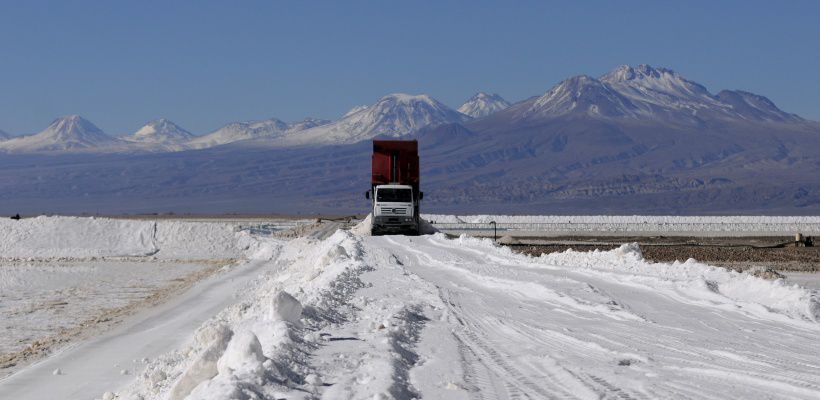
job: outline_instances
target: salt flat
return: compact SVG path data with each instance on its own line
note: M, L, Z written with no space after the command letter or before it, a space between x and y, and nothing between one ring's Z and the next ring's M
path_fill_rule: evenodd
M62 262L40 262L0 263L0 329L4 334L0 336L0 356L22 351L38 342L49 340L68 340L71 334L80 334L83 327L119 316L129 306L134 307L153 296L164 295L163 290L195 277L197 272L206 273L215 267L211 264L113 261L66 261Z
M0 382L0 397L28 399L50 394L63 398L192 399L254 398L673 398L817 398L820 394L820 353L815 346L820 337L820 304L817 290L781 280L771 281L697 262L653 263L645 260L638 245L626 244L614 250L590 252L567 251L534 257L515 253L488 240L462 236L454 239L438 234L415 237L395 236L370 237L366 222L348 231L304 236L286 240L233 231L220 236L226 243L191 242L190 246L169 241L176 254L197 254L199 245L209 257L226 257L212 249L225 247L240 263L233 272L215 275L168 304L146 311L103 336L67 349ZM190 226L175 231L196 234L198 229L223 233L219 225ZM144 242L156 246L155 256L163 253L163 241ZM128 225L119 236L131 240ZM128 375L120 373L130 359ZM119 244L106 241L106 249Z

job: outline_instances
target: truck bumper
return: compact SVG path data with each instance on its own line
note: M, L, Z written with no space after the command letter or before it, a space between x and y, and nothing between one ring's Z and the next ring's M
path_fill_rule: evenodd
M418 221L414 218L407 222L404 217L384 217L378 216L373 218L371 231L375 234L384 233L407 233L418 234Z

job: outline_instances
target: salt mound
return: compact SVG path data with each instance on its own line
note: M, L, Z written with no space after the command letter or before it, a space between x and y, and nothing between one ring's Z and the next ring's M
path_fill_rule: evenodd
M154 242L155 223L147 221L140 221L68 217L40 217L25 219L19 221L9 220L0 220L0 254L4 257L13 258L86 257L115 256L144 256L153 254L158 251Z
M420 219L420 222L419 233L425 235L434 234L439 232L439 230L434 227L431 223L424 219Z
M258 337L252 332L248 330L243 330L236 333L232 338L227 346L224 353L217 363L217 369L220 374L232 374L237 372L242 373L260 374L263 369L262 364L265 359Z
M159 258L172 259L238 258L244 256L244 246L240 243L243 235L235 232L229 224L208 222L119 220L106 218L50 217L42 216L18 221L0 219L0 256L7 258L76 258L154 256Z
M197 356L180 377L172 389L168 398L171 400L181 400L186 398L200 383L208 381L219 373L218 367L218 363L224 353L234 333L228 327L218 326L219 327L207 328L199 332L199 338L203 340L209 340L210 344L204 351Z
M638 260L643 260L642 251L639 244L635 242L623 244L618 248L613 250L613 253L620 255L624 257L631 257Z
M216 222L164 221L157 221L154 235L155 244L158 249L157 257L164 258L193 259L234 258L243 257L243 249L239 244L239 239L242 235L234 231L233 227L227 224Z
M357 225L350 229L350 232L358 236L371 236L372 220L372 213L371 213Z
M519 241L510 235L505 235L499 239L498 243L503 244L511 245L512 244L517 244L520 242Z
M303 308L299 301L285 291L280 291L271 299L270 318L272 320L279 320L294 323L298 323L301 317Z
M600 251L588 252L568 250L560 253L543 254L535 259L538 263L555 267L604 271L609 279L629 284L647 285L660 292L668 292L706 302L741 309L768 318L772 313L779 314L791 319L819 322L820 303L812 291L793 285L788 285L781 279L767 280L745 273L741 273L700 263L691 259L683 263L652 263L643 258L639 244L631 243L609 251Z

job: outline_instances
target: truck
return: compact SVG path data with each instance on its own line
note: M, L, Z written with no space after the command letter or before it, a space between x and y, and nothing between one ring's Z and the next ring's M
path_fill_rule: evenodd
M365 193L365 197L372 200L371 219L372 217L371 234L376 235L398 233L414 235L419 234L420 224L419 209L423 194L420 190L420 181L418 144L417 140L373 140L371 185L370 190Z

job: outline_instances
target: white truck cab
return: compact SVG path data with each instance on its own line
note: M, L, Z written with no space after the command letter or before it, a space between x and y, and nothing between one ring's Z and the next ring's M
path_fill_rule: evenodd
M414 199L413 187L409 185L388 184L386 185L378 185L373 187L372 231L376 234L386 232L418 232L418 219L415 214L416 205Z

